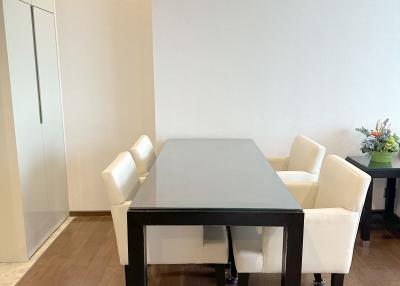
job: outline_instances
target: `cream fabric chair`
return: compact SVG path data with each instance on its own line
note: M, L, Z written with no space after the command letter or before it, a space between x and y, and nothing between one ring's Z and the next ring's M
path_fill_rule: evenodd
M156 156L153 145L151 141L147 135L141 135L139 138L130 149L130 152L136 164L139 178L139 181L142 183L150 170L156 158Z
M369 175L358 169L338 156L330 155L324 161L318 183L294 183L286 185L304 209L305 216L304 227L303 258L302 273L332 273L332 285L343 285L344 274L348 273L350 269L355 241L361 213L371 179ZM239 275L239 285L247 285L248 273L280 273L282 266L283 229L278 227L266 227L262 228L250 227L231 227L233 243L234 258Z
M218 264L218 276L220 283L224 282L224 269L223 264L226 264L228 260L228 237L224 226L148 226L146 229L147 247L147 258L148 264ZM119 154L115 160L101 173L107 187L107 192L111 207L111 212L117 240L117 244L119 255L121 265L128 265L127 212L133 198L137 192L140 185L134 160L129 152L124 152Z
M290 182L313 182L317 181L323 159L326 151L325 147L302 135L298 135L295 139L292 145L289 156L285 157L267 157L267 159L274 169L285 183Z

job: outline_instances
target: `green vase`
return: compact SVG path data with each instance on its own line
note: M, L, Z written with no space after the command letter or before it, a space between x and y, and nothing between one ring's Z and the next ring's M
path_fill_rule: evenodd
M373 152L371 157L371 161L384 163L388 163L392 161L392 158L394 153L392 152Z

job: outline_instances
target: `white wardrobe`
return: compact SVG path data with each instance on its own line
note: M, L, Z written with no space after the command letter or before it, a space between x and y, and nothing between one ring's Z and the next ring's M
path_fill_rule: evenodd
M26 261L68 216L68 201L63 120L60 86L56 35L54 13L54 2L50 0L1 0L0 23L0 262L15 261Z

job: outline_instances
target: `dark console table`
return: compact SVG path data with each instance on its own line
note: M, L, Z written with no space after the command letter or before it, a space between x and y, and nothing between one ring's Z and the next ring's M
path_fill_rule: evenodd
M371 228L390 227L396 227L400 226L400 220L398 216L394 214L394 210L396 191L396 179L400 177L400 158L398 155L394 156L391 163L380 163L371 161L369 155L365 155L361 156L350 156L346 158L346 160L367 173L373 178L369 187L360 223L361 233L361 238L363 242L370 242L370 232ZM372 211L373 181L376 178L387 178L387 185L385 191L385 210L382 212Z

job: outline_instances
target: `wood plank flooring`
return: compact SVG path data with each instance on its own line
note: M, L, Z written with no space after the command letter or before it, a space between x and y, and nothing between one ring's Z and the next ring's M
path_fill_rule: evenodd
M73 286L110 285L116 286L125 285L123 269L119 262L115 237L111 217L80 217L74 219L64 231L22 279L18 285L23 286L69 285ZM369 248L361 248L359 239L357 243L351 273L346 276L345 286L400 286L400 234L383 231L372 231L372 243ZM152 265L149 269L149 286L208 286L215 285L214 268L207 266L187 265L183 266L158 266ZM280 285L280 275L252 274L249 285L255 286L267 285L276 286ZM311 285L312 275L304 275L302 279L302 285ZM325 280L329 280L329 275L324 275Z

